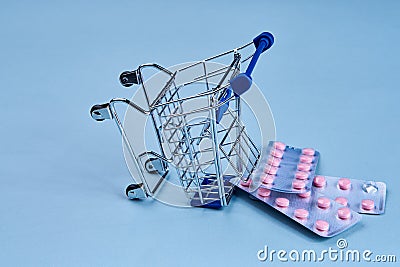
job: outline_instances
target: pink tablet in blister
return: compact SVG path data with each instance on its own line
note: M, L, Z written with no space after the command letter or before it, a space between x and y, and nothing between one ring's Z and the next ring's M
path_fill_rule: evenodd
M307 180L309 176L309 173L308 172L298 171L295 174L295 178L298 179L303 180Z
M262 196L263 197L268 197L270 195L271 191L269 189L265 188L259 188L258 191L258 195Z
M276 149L273 149L270 151L270 155L277 158L281 159L283 156L284 152L280 150Z
M361 208L367 211L370 211L374 209L375 205L373 200L369 199L366 199L362 200L361 204Z
M265 179L265 174L274 175L273 185L269 189L282 192L303 193L311 190L312 177L314 176L319 157L319 152L309 148L304 149L288 146L281 142L270 142L268 146L263 151L262 157L251 177L254 183L252 186L256 187L262 183L267 184L261 180ZM305 158L307 162L302 162L301 158ZM298 180L302 180L304 182L299 182Z
M318 220L315 222L315 226L317 230L324 232L328 231L329 227L329 223L327 221L323 220Z
M303 220L307 219L307 218L309 214L309 212L305 209L296 209L294 212L294 216L299 219Z
M335 203L336 202L344 206L347 206L348 205L348 201L347 198L343 197L338 197L335 199Z
M322 194L328 198L333 199L338 203L360 213L373 214L380 214L384 213L386 196L386 184L382 182L378 182L352 179L337 177L316 175L314 179L312 191Z
M246 180L248 181L242 181L241 179L240 184L245 187L249 187L251 183L251 179Z
M275 175L277 172L278 171L278 167L267 165L266 165L264 169L264 172L268 174Z
M324 176L316 175L314 178L313 182L313 186L320 188L324 187L326 185L326 181Z
M283 208L287 208L289 205L289 200L286 198L280 197L275 199L275 204L279 207Z
M292 186L295 190L296 189L300 190L305 188L305 182L300 180L295 180L292 182Z
M281 159L273 157L269 157L267 163L268 165L278 167L280 165Z
M309 192L302 193L298 193L298 196L302 198L309 198L311 195L311 191L307 191Z
M234 178L231 182L241 189L248 193L253 197L269 205L320 236L329 237L339 234L355 224L361 219L361 215L327 197L315 192L312 194L308 192L298 194L286 193L271 190L263 185L253 191L248 187L240 185L236 180L240 178Z
M284 143L280 142L276 141L278 142L274 142L274 148L279 150L284 151L286 147L286 145Z
M297 166L297 170L302 171L310 171L312 165L310 164L312 163L299 163Z
M351 181L347 178L340 178L338 181L338 185L341 190L347 190L351 188Z
M317 204L317 205L319 208L326 209L330 207L330 199L329 199L325 197L320 197L319 199L318 197Z
M264 174L264 176L262 176L261 181L264 184L268 184L272 185L274 181L275 176L274 175Z
M301 155L299 158L300 162L303 163L312 163L314 161L314 157L313 156L305 155Z
M341 220L346 220L350 219L351 215L351 210L348 208L345 207L343 208L338 209L337 214L338 214L338 218L343 219Z
M311 148L305 148L302 150L302 154L305 155L314 156L315 152L315 150Z

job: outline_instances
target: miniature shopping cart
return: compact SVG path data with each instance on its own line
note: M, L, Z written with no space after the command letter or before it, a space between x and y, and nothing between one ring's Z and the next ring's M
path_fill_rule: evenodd
M125 71L119 76L122 86L129 87L135 84L140 86L133 100L122 98L116 98L107 103L93 106L90 112L93 119L100 121L111 118L115 121L123 139L124 149L129 157L126 161L134 173L135 183L127 186L126 193L130 199L152 197L167 202L165 195L172 198L183 192L187 206L218 207L225 206L229 203L233 190L230 180L236 178L246 181L256 167L260 157L260 150L249 135L241 118L241 95L250 88L252 83L251 74L261 53L270 48L274 41L272 34L265 32L255 38L252 42L238 48L198 62L181 64L170 68L165 68L156 64L143 64L133 71ZM144 143L134 135L145 130L150 122L157 143L156 148L139 153L134 144ZM119 118L116 106L119 102L128 105L124 122ZM144 73L152 69L153 76L146 80ZM241 73L241 67L247 63L246 72ZM251 50L245 57L243 51ZM128 116L134 117L127 123ZM145 133L146 138L150 135Z

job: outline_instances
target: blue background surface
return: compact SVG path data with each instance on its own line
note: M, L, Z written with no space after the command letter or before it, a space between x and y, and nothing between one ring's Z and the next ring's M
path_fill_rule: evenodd
M91 119L88 112L91 106L117 96L130 97L132 92L121 88L117 79L120 72L146 62L156 62L166 66L207 57L243 44L262 31L268 30L274 33L277 42L267 55L263 55L253 75L269 102L275 118L278 139L298 147L316 147L321 153L319 174L386 181L388 188L386 213L381 216L363 216L362 223L338 236L347 240L351 249L369 249L378 254L395 254L399 257L399 204L400 114L398 110L400 59L398 48L400 23L398 1L288 1L284 3L273 1L201 1L190 3L186 1L84 1L49 2L41 1L2 1L0 11L0 96L2 104L0 143L0 266L229 266L278 265L278 262L258 262L256 253L266 245L273 249L312 249L321 250L336 246L337 238L325 239L319 238L268 207L252 201L244 193L238 193L227 208L218 210L173 208L151 200L139 202L128 201L124 195L125 186L130 182L123 157L120 136L112 123L98 124Z

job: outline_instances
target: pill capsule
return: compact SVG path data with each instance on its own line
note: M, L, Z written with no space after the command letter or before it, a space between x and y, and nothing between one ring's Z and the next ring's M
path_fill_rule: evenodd
M324 176L323 176L318 175L314 177L313 184L316 187L321 188L325 186L326 184L326 180Z
M307 210L303 209L296 209L294 212L294 216L299 219L304 220L308 218L309 214L309 212Z
M251 179L249 179L246 181L241 180L240 185L244 187L249 187L251 183Z
M260 195L262 197L269 197L271 193L271 191L269 189L260 187L258 190L258 195Z
M264 172L268 174L275 175L277 172L278 171L278 167L267 165L266 165L264 169Z
M295 190L296 189L300 190L305 188L305 182L300 180L295 180L292 182L292 186Z
M261 178L262 183L267 184L273 184L275 177L274 175L264 174Z
M348 200L344 197L338 197L335 199L335 203L336 202L344 206L347 206L348 202Z
M309 177L309 173L308 172L298 171L295 174L295 178L301 180L305 180Z
M343 208L339 208L337 212L338 217L343 220L346 220L350 218L351 216L351 210L349 208L345 207Z
M317 204L317 205L319 208L326 209L330 207L330 201L329 199L324 197L320 197L319 199L318 197Z
M311 164L309 163L299 163L297 166L297 170L302 171L310 171L311 167Z
M267 161L267 164L273 166L278 167L280 164L281 160L280 158L270 157L269 157Z
M364 199L363 201L362 199L361 205L362 209L370 211L371 210L373 210L375 205L374 206L374 201L369 199Z
M323 232L328 231L329 227L329 223L323 220L317 220L315 223L315 228L318 230Z
M311 148L306 148L302 149L302 154L305 155L314 156L315 152L315 150Z
M276 141L275 143L274 141L274 148L279 150L284 151L286 147L286 145L284 143Z
M298 196L302 198L306 198L310 197L311 193L311 191L307 191L309 192L299 193Z
M284 152L280 150L276 149L273 149L270 151L270 155L277 158L281 159L283 156Z
M351 188L351 181L349 179L345 178L340 178L338 182L338 185L341 190L347 190Z
M275 204L280 207L283 208L287 208L289 205L289 200L286 198L280 197L282 198L276 198L275 200Z
M299 160L300 162L305 163L312 163L314 158L313 156L305 155L300 155Z

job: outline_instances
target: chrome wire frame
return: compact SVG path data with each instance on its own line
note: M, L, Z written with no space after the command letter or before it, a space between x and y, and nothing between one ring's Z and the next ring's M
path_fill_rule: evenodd
M144 186L144 190L147 196L153 196L165 176L163 174L155 189L150 189L144 176L145 169L140 158L149 154L160 159L163 163L165 173L167 173L170 165L176 169L180 183L188 198L199 200L201 204L206 204L219 199L221 206L227 206L227 188L224 177L239 177L243 180L247 180L256 167L260 156L260 151L247 133L245 127L241 121L241 105L239 97L232 96L224 101L220 101L221 96L229 89L229 80L236 76L240 71L241 63L251 59L251 55L242 60L240 51L253 43L249 43L243 46L192 64L173 72L156 64L143 64L136 70L139 85L141 84L148 107L145 109L126 99L117 98L110 101L108 108L111 116L116 122L131 157L136 167L139 171L140 179ZM136 155L129 141L123 126L114 107L116 102L122 102L142 113L150 116L158 139L160 154L151 151ZM153 68L170 76L170 78L159 92L153 101L150 101L148 92L156 88L148 88L142 72L146 68ZM176 84L176 77L191 68L201 66L204 73L182 84ZM206 63L233 53L233 59L230 65L208 71ZM217 109L230 102L232 103L223 116L224 124L215 122ZM187 95L189 86L195 86L202 89L193 94ZM191 108L190 102L205 103L198 107ZM216 84L209 83L209 79L217 77L220 81ZM205 179L212 182L204 183ZM208 155L208 158L204 159L204 155ZM206 142L206 146L201 145Z

